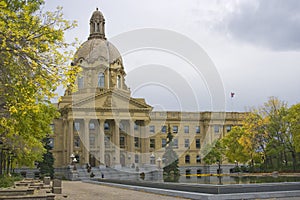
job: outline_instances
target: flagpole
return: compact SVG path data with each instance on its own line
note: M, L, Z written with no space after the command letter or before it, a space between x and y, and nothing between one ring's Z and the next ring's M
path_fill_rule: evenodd
M235 94L236 93L232 92L230 93L231 101L231 112L234 112L234 101L233 101Z

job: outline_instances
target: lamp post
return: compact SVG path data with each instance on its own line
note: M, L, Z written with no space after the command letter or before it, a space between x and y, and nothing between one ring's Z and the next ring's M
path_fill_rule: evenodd
M76 170L76 165L74 164L78 161L77 160L74 154L72 153L70 157L71 159L71 166L73 166L73 170Z
M150 156L150 164L155 165L155 156L153 152Z
M157 160L158 165L158 169L161 169L161 164L162 160L159 156Z

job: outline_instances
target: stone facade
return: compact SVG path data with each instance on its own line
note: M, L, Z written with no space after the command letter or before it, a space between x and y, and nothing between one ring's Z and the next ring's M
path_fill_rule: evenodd
M168 127L174 135L173 146L179 157L179 164L182 169L193 168L199 166L206 167L201 160L202 156L201 150L204 146L222 137L236 125L240 125L245 113L227 112L152 112L152 107L146 103L144 99L132 98L131 93L125 82L125 72L122 59L116 47L106 40L104 29L105 20L101 12L97 9L93 14L90 20L90 35L87 41L83 43L76 53L72 64L82 68L76 82L79 91L73 93L67 90L57 106L61 113L61 117L54 120L53 125L54 132L53 143L53 153L55 160L55 168L62 168L75 163L82 166L89 164L93 167L108 166L114 168L129 168L136 167L145 168L149 165L156 165L158 158L162 158L164 152Z

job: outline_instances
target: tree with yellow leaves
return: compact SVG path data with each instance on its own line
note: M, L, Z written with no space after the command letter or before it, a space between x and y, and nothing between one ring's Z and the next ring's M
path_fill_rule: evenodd
M53 12L43 12L40 7L44 4L44 0L1 0L0 3L1 10L0 15L0 113L0 139L7 148L15 153L19 165L33 165L34 161L41 160L45 150L43 146L42 139L52 132L49 126L53 119L59 115L56 109L51 103L50 99L56 96L57 87L61 85L72 87L78 70L77 67L68 65L67 62L72 54L69 48L71 44L64 42L64 32L69 29L73 28L76 24L68 21L63 18L62 9L60 8Z

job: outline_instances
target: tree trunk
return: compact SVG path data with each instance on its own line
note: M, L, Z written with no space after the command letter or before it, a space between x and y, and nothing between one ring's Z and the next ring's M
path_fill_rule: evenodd
M292 153L292 158L293 166L293 170L295 173L296 169L297 162L296 158L296 154L293 150L291 153Z

